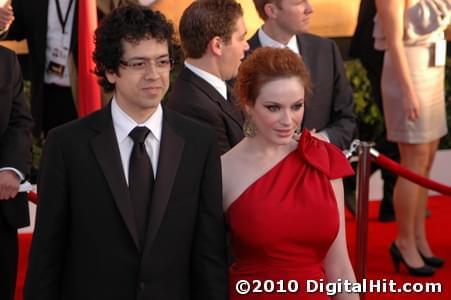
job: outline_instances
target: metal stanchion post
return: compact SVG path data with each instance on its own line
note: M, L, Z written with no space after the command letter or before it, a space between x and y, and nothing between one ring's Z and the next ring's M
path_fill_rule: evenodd
M360 142L358 150L358 158L359 156L357 175L358 179L356 191L357 193L357 214L356 218L357 222L357 252L356 250L357 260L356 275L358 282L362 282L365 277L367 269L367 259L368 237L368 212L369 190L369 180L371 173L371 163L370 150L374 143ZM365 295L361 293L360 299L365 299Z

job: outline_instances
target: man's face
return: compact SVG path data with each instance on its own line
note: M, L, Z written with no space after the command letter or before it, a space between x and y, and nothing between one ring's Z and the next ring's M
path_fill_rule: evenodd
M133 44L126 41L121 42L124 51L120 66L117 73L107 73L108 82L115 84L115 95L118 105L128 114L132 117L137 116L151 116L168 90L169 84L169 75L171 66L167 41L158 41L152 37L138 42L137 44Z
M246 36L247 30L244 21L243 17L239 17L234 25L235 29L233 33L229 42L225 44L222 50L222 54L221 58L220 67L221 78L224 80L229 80L237 76L239 66L241 62L245 55L245 51L249 50L249 46L246 40Z
M275 8L276 8L275 13L276 16L275 21L279 28L288 33L293 35L299 33L308 32L309 28L309 22L310 16L313 12L313 9L309 1L310 0L280 0L278 5L274 4Z

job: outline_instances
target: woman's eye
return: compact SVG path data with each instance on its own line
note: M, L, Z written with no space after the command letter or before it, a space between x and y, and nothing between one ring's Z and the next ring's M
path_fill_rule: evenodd
M296 111L297 111L301 109L304 105L303 103L300 103L295 105L291 108Z
M278 106L274 105L273 105L266 106L267 109L272 112L276 112L279 108Z

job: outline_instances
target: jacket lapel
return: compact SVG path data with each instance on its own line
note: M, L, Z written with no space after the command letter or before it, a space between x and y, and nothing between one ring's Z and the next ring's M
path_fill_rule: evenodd
M309 47L305 45L309 42L305 39L303 34L300 34L296 35L296 37L297 42L299 51L302 58L306 65L308 65L308 63L310 55L309 48Z
M180 75L183 79L189 82L195 86L208 96L209 99L216 103L227 116L235 122L236 122L239 127L242 127L243 122L243 118L231 93L230 93L230 88L231 87L227 86L228 95L229 99L225 100L219 92L207 82L203 79L192 72L192 71L185 67L181 72Z
M140 249L138 236L138 232L136 226L133 209L130 198L129 192L124 174L119 150L113 125L111 114L111 104L108 105L100 111L98 120L93 127L93 128L100 133L91 140L91 145L97 159L107 181L115 202L137 248Z
M299 51L300 51L302 59L308 70L310 74L311 79L313 82L315 70L311 65L314 61L312 58L312 53L309 49L308 41L303 34L297 34L296 37ZM309 101L312 97L315 92L315 84L312 88L311 94L306 95L306 98L304 116L301 126L305 128L306 121L310 116L310 112L311 106L313 102ZM319 68L319 66L316 67Z
M258 30L257 30L252 37L248 40L249 48L249 49L246 54L246 57L256 49L260 47L261 47L261 43L258 37Z
M176 133L173 128L170 121L170 113L164 108L163 115L163 125L157 173L150 210L149 221L145 247L145 251L148 251L151 247L154 241L166 210L180 162L185 142L183 138Z

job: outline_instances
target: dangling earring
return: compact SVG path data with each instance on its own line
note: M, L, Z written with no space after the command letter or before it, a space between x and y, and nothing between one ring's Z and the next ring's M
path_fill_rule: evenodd
M254 124L253 123L250 116L246 116L243 126L243 132L245 137L247 137L252 138L256 136L257 132L257 131Z
M301 133L302 129L301 125L300 125L295 129L294 134L299 135Z

